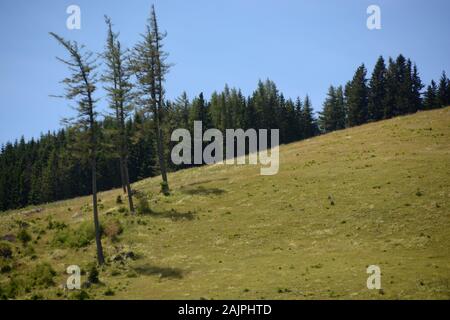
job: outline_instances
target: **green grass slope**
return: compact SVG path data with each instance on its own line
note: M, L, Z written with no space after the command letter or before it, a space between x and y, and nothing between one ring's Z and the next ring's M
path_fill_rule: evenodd
M280 172L273 176L261 176L257 165L215 165L180 171L169 175L172 194L167 197L159 194L160 176L135 183L133 187L148 195L151 213L132 216L123 212L124 205L115 203L120 189L101 193L101 221L105 230L103 241L108 264L100 270L100 283L83 289L91 299L230 299L375 299L450 298L450 107L356 127L280 147ZM89 229L92 219L88 196L41 206L42 212L34 212L29 208L0 215L0 236L4 254L10 248L12 256L1 258L0 293L19 298L79 298L79 294L62 289L68 275L64 273L68 265L76 264L86 271L95 258L95 248ZM367 265L378 265L382 272L382 290L367 290ZM22 228L32 237L25 246L17 236ZM88 275L82 275L83 283Z

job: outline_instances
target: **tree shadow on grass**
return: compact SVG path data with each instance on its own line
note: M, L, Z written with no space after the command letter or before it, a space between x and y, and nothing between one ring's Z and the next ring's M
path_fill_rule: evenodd
M135 272L136 272L141 275L145 275L150 276L156 275L160 277L160 278L175 279L182 279L183 277L183 270L178 268L164 267L160 267L146 264L144 265L138 266L133 268Z
M185 220L192 220L195 218L195 214L190 211L186 212L179 212L173 209L172 210L162 211L152 211L145 215L151 216L157 218L166 218L170 219L174 221Z
M226 180L228 180L228 178L217 178L219 179L214 179L202 180L194 182L187 184L184 185L186 186L192 186L204 184L211 182L221 181Z
M197 188L181 188L181 192L182 192L189 195L220 195L226 192L225 190L218 188L206 188L202 186L198 186Z

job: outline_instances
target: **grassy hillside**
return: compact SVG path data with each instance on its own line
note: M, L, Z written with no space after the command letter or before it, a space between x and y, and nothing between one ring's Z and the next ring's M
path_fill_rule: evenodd
M393 119L333 133L305 141L282 146L280 150L280 172L274 176L260 176L258 166L215 165L176 172L168 176L173 193L167 197L158 194L160 178L147 179L134 184L134 188L146 193L153 213L133 216L124 213L123 205L115 203L120 189L101 193L101 219L106 234L103 239L108 264L100 270L100 283L84 290L90 298L201 299L237 298L242 299L341 299L450 298L450 107ZM0 289L19 298L77 298L77 293L64 291L61 286L67 277L64 270L71 264L79 265L86 271L95 260L95 244L90 239L91 212L89 207L90 197L84 197L41 206L40 212L31 208L3 213L0 218L0 237L4 237L2 246L12 248L12 258L1 258ZM366 286L366 267L373 264L381 266L383 290L368 290ZM27 240L22 229L32 238L25 246L19 239Z

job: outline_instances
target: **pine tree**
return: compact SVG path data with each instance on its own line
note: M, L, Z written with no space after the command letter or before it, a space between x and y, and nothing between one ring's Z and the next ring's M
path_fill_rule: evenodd
M186 92L183 92L176 100L174 106L174 111L177 115L176 116L179 127L187 129L189 128L189 114L191 105L190 104L189 99Z
M437 102L440 107L444 107L449 105L450 104L449 95L449 91L450 82L446 75L445 71L443 71L440 79L437 94Z
M93 211L96 244L97 250L97 260L101 266L104 262L104 258L101 237L100 225L98 217L97 192L97 160L99 127L97 121L97 113L95 110L95 105L96 101L93 96L96 87L97 77L95 73L96 65L92 58L92 53L83 53L77 43L66 40L54 33L49 33L69 52L70 60L58 59L68 67L72 74L61 82L66 86L65 98L77 102L77 117L72 124L79 129L82 136L82 148L91 165L92 183Z
M335 98L336 98L335 102L336 104L334 108L334 112L333 116L335 119L336 126L336 130L344 129L346 126L347 119L346 118L346 109L345 105L344 92L342 86L338 86L335 91Z
M270 129L277 128L276 118L276 108L278 107L279 97L277 88L274 82L268 79L265 82L259 81L256 91L253 94L251 100L256 113L256 125L258 129Z
M346 89L346 108L348 113L347 117L349 127L363 124L367 122L368 91L366 83L366 69L363 63L356 71L354 76L348 87Z
M140 101L149 114L153 115L154 126L159 164L160 169L163 182L161 185L163 194L168 194L170 189L168 182L164 151L162 124L165 104L164 103L164 90L163 85L169 66L165 61L167 57L167 53L163 51L162 41L167 34L160 32L155 12L154 6L152 6L150 16L143 39L136 45L131 62L131 66L137 77L140 89Z
M331 132L337 130L336 119L335 117L336 111L335 111L337 103L336 102L336 90L334 86L330 86L325 100L323 105L323 109L320 113L319 119L319 123L321 131L325 133Z
M411 79L411 61L409 60L407 61L404 56L400 54L396 60L396 69L397 73L396 77L397 93L395 101L394 116L402 115L407 114L410 109L412 86Z
M316 134L317 130L317 126L316 121L313 115L313 111L311 101L308 95L306 95L301 113L302 129L303 129L302 138L305 139L312 137Z
M200 93L198 97L194 98L192 102L192 107L190 111L189 124L192 140L192 146L193 146L192 150L194 150L195 141L196 137L202 139L203 134L207 129L211 127L211 118L207 101L204 98L203 93ZM202 130L201 134L202 134L201 138L194 135L194 121L202 121ZM194 151L191 155L192 159L191 164L199 164L199 158L196 162ZM202 147L202 151L206 144L203 140L201 141ZM204 162L201 159L200 162Z
M368 121L377 121L382 119L383 115L384 105L386 93L386 68L384 60L382 56L380 56L377 61L374 68L369 84L368 101Z
M131 75L125 63L128 57L121 47L117 34L112 31L112 24L110 18L104 17L108 28L107 43L103 57L105 61L106 71L101 79L107 83L106 89L109 99L110 107L114 112L115 119L113 135L120 161L119 160L122 184L125 187L128 198L130 212L134 215L134 208L130 183L128 165L129 148L128 143L129 138L126 130L125 123L133 108L131 104L132 94L132 86L129 80Z
M439 102L437 98L437 88L436 84L434 80L432 80L430 85L428 86L426 91L424 95L423 107L425 110L429 110L434 109L439 107Z
M211 119L209 111L208 104L204 97L203 93L200 93L198 97L194 98L190 114L190 126L193 130L194 121L202 121L203 130L206 130L211 127Z
M383 107L384 108L383 113L383 119L387 119L391 118L395 115L396 103L396 99L398 90L397 71L397 66L393 59L389 57L388 67L386 73L386 94L384 98Z
M420 78L417 68L417 67L414 63L412 74L412 87L411 100L412 98L411 104L412 108L409 112L415 112L422 109L422 90L424 86Z

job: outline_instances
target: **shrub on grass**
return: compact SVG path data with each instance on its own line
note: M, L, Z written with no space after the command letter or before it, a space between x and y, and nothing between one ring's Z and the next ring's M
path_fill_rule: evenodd
M43 287L47 288L54 285L54 283L53 279L56 274L56 273L50 265L51 264L45 263L41 263L36 266L33 271L29 274L29 278L32 286L36 286Z
M27 256L33 256L35 254L35 250L33 246L29 245L27 245L24 249L23 254Z
M98 270L95 265L93 265L89 268L88 277L88 281L91 283L95 284L99 283L99 274Z
M4 300L11 299L15 299L19 294L24 286L22 279L17 277L13 277L4 285L0 286L0 299Z
M23 228L21 228L17 235L17 237L25 246L30 240L31 242L31 237L29 233Z
M104 293L105 296L114 296L115 294L115 292L110 288L108 288Z
M89 294L86 291L82 290L81 291L72 293L70 297L70 299L75 300L85 300L90 299L90 298Z
M12 250L11 245L5 242L0 242L0 260L1 258L6 259L11 259L12 257Z
M66 228L67 226L66 224L62 222L49 220L47 227L47 229L52 230L62 230Z
M137 207L136 209L138 214L147 214L151 213L151 210L149 205L148 200L146 195L142 193L138 193L136 196L138 201L137 203Z
M121 213L127 213L128 212L128 208L122 206L118 208L118 212Z
M116 220L106 221L104 228L103 227L104 234L112 240L112 241L116 241L118 236L119 235L123 232L123 228L120 222L121 221Z
M79 225L77 229L73 230L67 228L59 231L54 235L53 243L60 246L67 246L73 248L80 248L88 246L95 238L95 230L93 224L89 222L84 222Z

